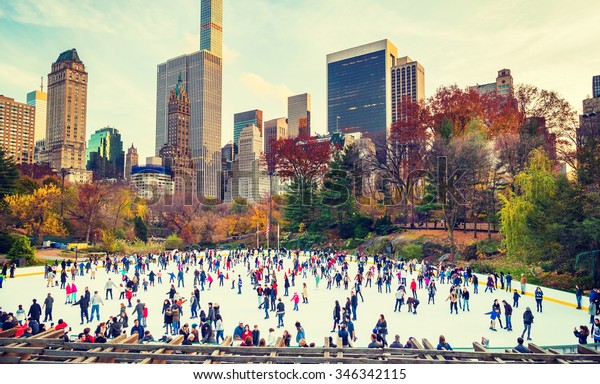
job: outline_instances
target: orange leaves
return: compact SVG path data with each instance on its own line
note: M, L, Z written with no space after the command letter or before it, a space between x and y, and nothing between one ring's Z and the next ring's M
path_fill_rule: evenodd
M54 209L60 201L60 190L51 183L35 190L31 194L6 196L5 200L17 222L21 225L30 236L37 236L39 242L42 236L47 235L62 235L66 233L62 220Z
M431 112L431 117L435 131L439 133L445 119L451 124L452 128L451 136L460 136L467 132L474 121L480 121L486 128L486 135L491 139L502 134L518 132L519 127L523 120L523 115L519 110L517 102L512 95L504 96L493 94L481 94L474 90L462 90L455 85L453 86L440 88L434 96L430 99L429 104Z

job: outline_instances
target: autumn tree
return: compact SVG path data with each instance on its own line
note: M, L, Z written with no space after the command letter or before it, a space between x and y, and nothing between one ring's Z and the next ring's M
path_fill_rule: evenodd
M449 140L438 133L434 141L430 155L430 174L434 175L435 185L437 189L437 202L440 207L448 232L451 249L451 256L454 256L456 247L455 243L454 232L459 222L466 222L466 215L469 204L472 204L470 192L481 182L479 178L486 168L487 162L486 142L483 134L480 130L474 129L469 132L463 131L462 135Z
M115 230L123 225L123 222L131 220L137 215L137 201L135 193L125 185L118 184L112 186L110 190L110 198L106 207L106 218L113 230Z
M556 92L540 89L532 85L517 85L514 92L515 98L518 104L519 110L522 114L522 120L519 126L523 127L528 123L536 122L537 128L542 130L541 134L553 136L545 139L550 141L549 148L556 152L557 160L565 162L575 169L577 169L577 163L575 160L575 149L577 141L577 113L569 103Z
M185 203L184 198L181 194L177 194L171 199L162 199L149 207L150 213L152 217L152 230L156 232L160 232L160 235L164 237L174 232L178 234L198 216L201 214L202 204L196 200L191 205Z
M51 167L46 163L39 164L35 163L31 164L26 163L22 163L18 165L19 173L21 177L26 176L31 178L35 180L42 181L48 177L57 178L61 177L57 173L53 171Z
M321 141L316 137L304 137L302 138L289 138L277 140L272 147L273 154L272 159L278 174L282 179L291 181L289 191L286 195L287 201L284 210L284 216L290 229L297 230L301 222L307 227L315 218L315 212L316 196L319 180L327 170L331 152L330 141Z
M429 109L421 102L415 102L406 96L397 106L399 119L391 128L389 137L374 138L375 151L365 158L369 168L377 174L370 179L377 184L370 187L381 194L382 198L378 199L386 206L404 206L406 215L406 209L411 201L409 197L412 181L411 177L415 175L424 168L428 140L430 136L429 127L432 121ZM410 215L412 221L414 215Z
M75 186L73 201L67 207L67 212L72 219L82 225L85 235L85 241L89 242L95 229L100 229L103 216L111 198L111 189L109 183L94 182L96 183L80 183Z
M22 227L29 235L35 237L38 245L41 245L44 236L61 236L66 234L66 230L62 222L62 219L57 212L61 197L61 191L55 185L47 185L37 189L30 194L6 196L4 199L7 204L16 223Z

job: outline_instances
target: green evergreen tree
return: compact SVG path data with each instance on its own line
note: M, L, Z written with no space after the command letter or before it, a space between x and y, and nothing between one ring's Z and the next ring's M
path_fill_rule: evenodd
M292 232L297 232L301 227L308 228L315 218L315 207L317 196L317 186L315 182L309 181L302 178L293 178L288 191L285 195L286 203L283 214L286 223L286 229Z
M141 217L137 216L136 216L134 220L134 232L136 237L144 242L148 242L148 229L147 225Z
M32 264L35 260L35 247L32 246L28 237L21 235L17 235L7 255L8 259L16 259L24 257L27 261L27 264Z
M6 195L10 195L16 193L16 189L17 183L19 179L19 175L17 167L14 162L12 158L8 157L4 151L0 148L0 201L2 201Z
M343 151L338 151L333 154L330 164L330 170L325 173L322 187L319 193L319 197L317 205L319 228L329 228L337 226L340 237L345 238L349 238L354 237L354 228L347 225L357 213L356 201L353 195L354 185L354 181L352 173L357 150L354 146L350 146Z

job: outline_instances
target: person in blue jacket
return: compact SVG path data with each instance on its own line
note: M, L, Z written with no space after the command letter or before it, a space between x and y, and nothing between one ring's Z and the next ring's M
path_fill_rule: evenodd
M439 338L439 342L437 346L437 350L447 350L451 351L453 350L449 343L447 343L444 336L440 334Z
M496 328L496 319L500 318L500 314L498 309L496 309L489 312L485 313L486 315L490 315L490 330L497 331Z

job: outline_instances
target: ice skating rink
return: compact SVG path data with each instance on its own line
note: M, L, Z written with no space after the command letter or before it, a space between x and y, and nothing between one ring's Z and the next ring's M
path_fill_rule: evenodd
M395 294L398 284L395 277L391 293L378 293L376 284L362 288L364 303L359 299L355 324L357 338L355 347L366 347L371 333L380 314L384 314L388 325L388 344L398 334L404 344L409 337L426 338L436 346L439 335L444 335L453 348L471 348L473 341L481 342L482 337L489 339L489 347L514 347L523 329L522 317L526 307L530 307L535 317L531 335L534 343L541 346L552 346L578 343L572 328L590 324L587 312L588 298L583 299L583 310L575 310L575 294L542 287L544 294L543 313L536 312L536 304L532 294L536 286L528 284L526 293L520 300L519 307L513 309L512 332L500 328L498 323L496 332L489 329L489 316L484 314L491 310L494 299L505 300L512 305L512 293L499 290L484 293L485 285L479 285L479 294L473 294L473 285L468 286L470 294L470 311L459 310L459 314L450 314L448 297L450 285L436 282L438 289L434 304L427 304L427 292L424 288L417 291L420 302L416 315L407 312L407 307L403 306L401 312L394 312ZM249 325L251 330L257 324L262 336L266 339L270 327L275 328L278 337L287 329L292 336L292 345L296 345L294 322L299 321L305 329L307 341L322 347L325 337L332 335L333 307L336 299L343 306L352 289L352 280L348 290L341 288L326 289L327 281L321 280L317 289L315 278L309 273L307 277L297 276L288 297L283 296L283 276L292 265L291 259L285 258L283 269L277 273L278 293L286 305L285 328L277 328L277 319L273 311L268 319L264 319L264 310L257 308L259 301L248 276L247 268L240 264L225 272L230 277L220 287L214 272L210 273L215 280L210 291L207 286L200 296L201 309L206 310L209 302L219 304L225 327L225 336L231 335L240 321ZM0 293L0 305L3 311L15 313L20 303L27 312L35 297L41 305L49 292L54 297L53 322L61 318L71 326L73 339L87 326L93 333L99 322L95 319L89 324L80 325L80 306L65 305L65 292L57 286L48 288L43 275L43 267L18 268L15 278L5 280ZM162 306L170 286L168 274L163 270L163 283L149 288L145 293L142 287L132 302L139 298L149 309L147 327L157 341L164 334ZM75 282L80 294L87 286L92 294L97 290L104 301L105 295L104 286L109 277L119 286L121 276L99 268L94 281L89 274L77 276ZM110 315L118 315L120 303L127 300L118 300L120 289L113 289L113 300L105 300L100 309L100 321L107 321ZM193 269L192 265L185 277L185 287L177 288L177 279L174 284L179 294L186 299L191 296L193 288ZM291 297L295 291L301 296L303 282L308 286L308 304L299 303L299 311L292 311ZM190 319L190 307L187 301L183 306L181 325L199 323L199 319ZM242 295L237 294L237 282L235 289L231 289L232 279L239 275L243 278ZM351 281L357 272L357 263L350 261L349 274ZM133 324L133 306L128 312L130 317L128 334ZM171 262L167 271L176 272L176 264ZM408 285L415 274L405 273ZM521 288L517 279L513 283L513 288ZM158 264L151 264L151 270L158 271ZM485 277L480 275L480 282L485 282ZM141 275L140 280L147 279L147 275ZM133 277L133 266L128 276Z

